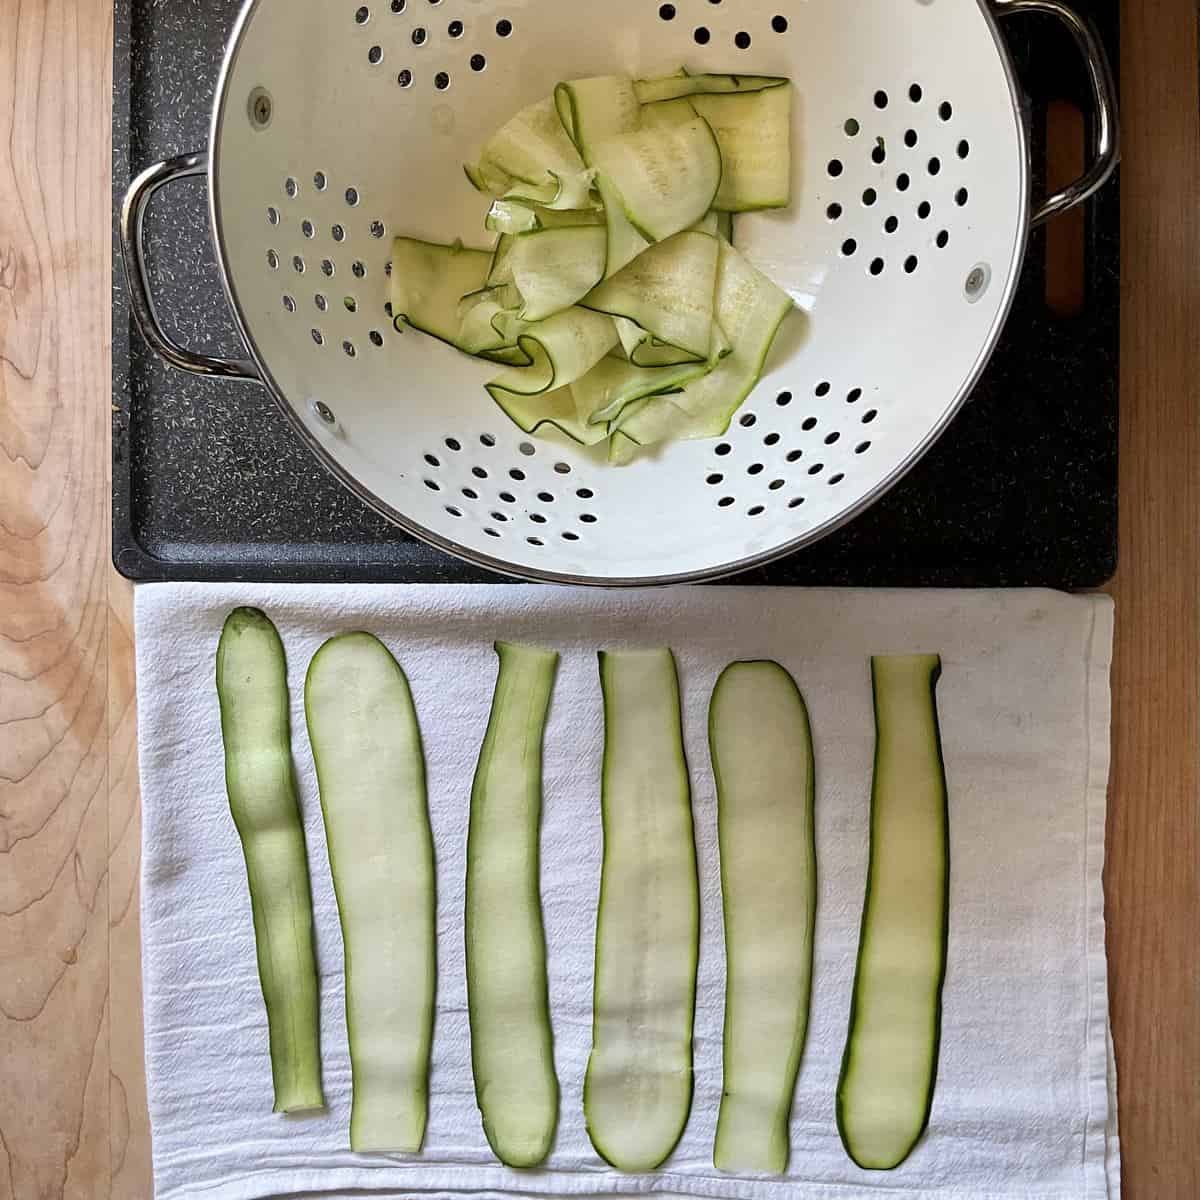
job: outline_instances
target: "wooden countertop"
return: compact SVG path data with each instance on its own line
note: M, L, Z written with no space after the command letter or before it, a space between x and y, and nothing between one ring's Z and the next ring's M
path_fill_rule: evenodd
M134 726L134 662L128 588L109 563L111 0L6 0L0 7L0 551L0 1187L0 1200L109 1196L139 1200L151 1195L149 1140L142 1070L138 917L139 825ZM1200 674L1200 101L1196 0L1125 0L1123 18L1122 514L1113 769L1108 847L1108 928L1126 1197L1133 1200L1196 1200L1200 1195L1200 769L1197 721Z

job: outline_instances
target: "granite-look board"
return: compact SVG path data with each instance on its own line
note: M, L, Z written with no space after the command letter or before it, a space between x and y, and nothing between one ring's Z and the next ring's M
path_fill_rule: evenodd
M1050 315L1044 303L1044 235L1035 233L1014 308L1003 339L972 400L921 464L881 502L841 531L792 557L743 577L746 582L809 585L1051 586L1071 589L1097 586L1113 574L1116 559L1119 290L1119 189L1115 181L1089 204L1086 240L1087 301L1083 316L1063 320ZM148 350L131 324L114 236L113 355L113 549L117 569L137 580L473 581L495 578L404 536L319 470L263 388L199 379L168 369ZM114 215L133 171L163 158L206 147L211 103L224 45L241 0L115 0ZM237 353L237 343L214 265L202 185L180 185L154 210L146 233L155 291L183 344ZM1031 17L1005 26L1028 101L1035 160L1035 194L1041 194L1041 132L1046 101L1058 95L1087 103L1078 54L1052 21ZM1119 56L1117 0L1075 0L1100 25L1115 67Z

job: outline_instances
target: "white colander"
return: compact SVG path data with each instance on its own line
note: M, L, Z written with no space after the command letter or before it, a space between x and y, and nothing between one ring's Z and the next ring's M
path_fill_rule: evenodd
M248 0L233 35L217 92L209 153L179 158L147 170L129 190L122 229L133 309L149 343L174 365L202 374L262 381L322 463L371 506L411 533L478 564L522 577L602 585L707 579L765 563L826 535L879 497L919 459L955 415L992 353L1014 294L1031 224L1083 201L1105 181L1118 159L1114 89L1101 45L1087 24L1055 0L673 0ZM796 88L793 204L790 211L737 217L737 246L796 300L800 313L786 324L761 381L722 440L677 444L622 469L560 437L529 439L496 408L482 386L493 370L419 333L395 331L385 309L391 238L401 233L437 242L481 232L485 207L461 170L502 122L565 79L618 72L646 78L684 66L694 71L788 75ZM229 362L181 349L162 331L151 300L141 252L141 225L150 196L167 181L207 173L215 251L249 359ZM1083 179L1030 214L1028 146L1014 73L994 18L1022 12L1049 13L1066 22L1084 54L1095 93L1093 164Z

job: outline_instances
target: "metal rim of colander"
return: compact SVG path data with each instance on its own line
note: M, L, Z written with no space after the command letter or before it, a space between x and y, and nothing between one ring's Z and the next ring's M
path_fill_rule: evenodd
M246 0L229 40L216 89L208 154L208 187L210 224L222 285L238 331L262 382L306 447L332 476L367 506L406 533L449 554L493 572L528 582L611 588L630 588L711 582L770 565L834 533L867 510L906 476L944 433L962 409L991 358L1006 325L1023 269L1030 232L1030 152L1028 132L1021 114L1020 91L1012 59L998 25L997 15L985 0L976 0L1003 66L1020 147L1020 235L993 328L952 403L913 451L882 481L835 518L771 549L720 565L676 574L629 577L587 576L517 564L462 545L420 524L382 500L349 472L318 439L276 383L247 324L228 267L217 181L220 168L220 133L231 99L228 86L247 26L263 0Z

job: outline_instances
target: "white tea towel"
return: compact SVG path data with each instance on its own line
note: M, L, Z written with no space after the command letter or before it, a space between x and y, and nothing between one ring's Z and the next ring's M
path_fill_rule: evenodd
M157 1197L244 1200L277 1195L378 1196L672 1194L733 1200L847 1200L884 1194L940 1200L1104 1200L1117 1194L1117 1149L1108 1026L1102 890L1112 614L1108 600L1032 592L866 592L713 588L610 593L516 586L352 587L158 585L138 589L136 623L144 826L143 937L146 1049ZM350 1078L343 1008L342 947L302 706L303 673L324 638L359 627L380 635L408 672L423 728L438 871L438 997L427 1143L415 1159L349 1153ZM702 885L702 938L695 1031L695 1101L684 1139L660 1172L625 1176L605 1166L588 1143L580 1103L590 1036L593 938L601 859L599 768L603 733L596 648L669 644L678 656ZM716 674L735 658L777 658L794 674L808 701L816 744L819 899L811 1021L791 1122L792 1155L786 1179L725 1176L712 1168L712 1144L721 1086L723 960L714 794L706 740L706 710ZM858 1170L841 1149L833 1113L864 893L873 738L869 654L940 651L945 665L938 693L950 794L951 876L950 934L940 1066L929 1131L907 1162L890 1174ZM541 880L561 1112L557 1141L544 1170L518 1173L496 1164L482 1132L472 1086L463 963L464 852L472 776L491 701L495 638L538 643L563 652L546 739ZM225 795L213 661L224 616L242 603L267 610L288 649L295 757L308 842L321 980L321 1032L327 1112L287 1118L271 1114L272 1087L243 858Z

